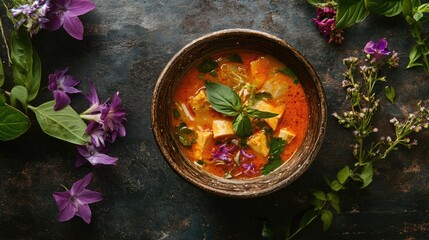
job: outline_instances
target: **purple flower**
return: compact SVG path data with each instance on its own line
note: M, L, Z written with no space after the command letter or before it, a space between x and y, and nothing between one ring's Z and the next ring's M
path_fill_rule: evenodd
M110 104L106 104L100 107L101 111L100 119L102 126L105 131L110 133L110 137L109 141L114 142L119 134L119 136L124 137L126 134L126 130L122 123L124 120L126 114L122 107L122 101L119 95L118 91L113 97Z
M88 124L86 131L86 135L87 134L90 136L92 144L97 148L104 147L105 147L105 140L109 134L104 131L99 123L92 121Z
M239 150L241 151L241 154L247 158L255 158L255 155L250 153L251 154L246 153L244 150L244 149Z
M244 174L249 175L249 173L256 173L255 168L255 166L253 162L249 163L251 164L245 164L247 163L242 164L242 166L245 170L243 172Z
M236 147L235 145L229 148L228 148L226 143L220 145L217 151L213 151L212 154L213 159L217 160L221 160L229 162L231 161L231 155L233 151L234 151Z
M59 208L60 212L57 219L60 222L68 221L76 215L82 218L88 225L91 221L91 211L89 207L89 204L101 201L102 199L102 193L93 191L86 189L89 184L94 174L88 173L83 179L79 180L72 185L71 189L63 192L54 192L53 196Z
M50 0L50 8L47 13L48 20L50 21L46 23L46 29L53 31L58 30L61 26L73 37L79 40L83 40L83 33L84 31L82 23L78 17L96 8L92 1L88 0Z
M372 41L369 41L364 48L365 53L372 55L374 55L376 61L378 61L382 56L386 56L390 54L390 52L387 47L388 43L387 44L386 38L381 38L380 40L376 42Z
M76 167L79 167L83 165L88 162L95 166L98 165L116 165L118 158L114 157L111 157L103 153L102 152L103 148L98 148L96 147L92 144L89 144L85 145L77 146L78 153L80 154L75 164Z
M35 1L30 1L26 4L22 4L15 8L13 8L9 11L13 14L12 15L16 20L16 28L20 28L18 27L23 26L30 32L31 35L37 34L40 29L45 27L45 24L49 21L46 17L46 13L49 8L48 5L48 1L42 0L33 0Z
M321 34L325 37L329 37L328 43L334 42L338 44L341 44L344 39L343 36L343 31L340 29L336 29L336 10L335 6L332 5L328 3L329 4L320 4L316 9L316 18L311 19L316 23L316 24Z
M105 107L105 104L100 105L100 103L95 87L93 83L90 83L89 89L90 87L90 93L88 94L83 94L91 105L83 114L87 114L100 113L101 110L100 107L102 108Z
M65 70L57 70L53 73L49 74L49 82L48 89L53 92L54 98L56 102L54 108L55 111L61 110L70 104L71 100L67 94L81 93L80 91L73 87L80 83L74 77L70 75L66 75L68 68L63 69Z

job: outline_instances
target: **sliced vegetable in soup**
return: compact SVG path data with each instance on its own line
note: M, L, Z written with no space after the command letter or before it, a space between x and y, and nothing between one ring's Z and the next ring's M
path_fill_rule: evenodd
M293 156L304 140L309 122L309 109L306 95L295 73L288 66L271 56L254 52L238 51L214 55L189 70L184 76L176 90L171 111L171 120L175 129L175 134L184 153L198 166L208 172L224 178L244 179L269 174Z

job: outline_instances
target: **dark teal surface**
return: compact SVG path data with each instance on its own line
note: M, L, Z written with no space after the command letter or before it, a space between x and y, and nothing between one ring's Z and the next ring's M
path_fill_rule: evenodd
M119 90L127 112L127 135L112 146L109 153L120 158L117 166L95 168L87 165L78 169L74 169L75 147L44 135L34 121L30 131L16 141L0 142L0 239L261 239L262 222L267 219L275 234L275 239L283 239L287 222L293 213L305 210L304 202L311 192L324 187L323 176L331 177L346 164L352 164L351 144L353 140L351 132L339 126L330 114L345 108L344 91L341 87L342 74L345 69L341 60L351 55L361 55L366 42L384 37L388 39L390 49L398 52L401 59L400 70L388 71L387 78L397 91L397 100L395 106L384 102L377 117L377 125L381 131L390 131L389 118L412 111L418 98L428 99L429 80L422 69L405 70L409 50L413 43L407 25L401 16L393 18L372 17L345 32L345 43L341 46L330 45L319 35L311 18L315 16L315 9L303 0L243 1L192 1L188 0L132 1L95 0L97 8L82 17L85 29L84 41L74 40L62 30L55 32L42 32L34 37L35 46L42 60L44 81L41 86L47 86L47 75L57 69L70 68L69 73L81 80L80 89L88 89L89 82L95 82L101 99L106 99ZM298 49L312 64L322 80L328 100L328 125L324 143L317 158L307 172L291 185L271 195L254 199L232 199L216 196L201 190L186 182L171 169L160 153L153 137L150 122L150 108L152 92L160 72L171 57L188 42L207 33L225 28L248 28L267 32L283 39ZM323 234L320 223L307 228L297 239L429 239L429 133L418 135L419 145L412 150L402 149L384 161L377 164L373 184L363 191L347 191L340 193L342 213L334 216L332 228ZM60 184L68 186L89 172L94 172L94 179L89 188L104 193L105 200L91 205L93 216L91 225L87 225L79 217L61 224L55 220L58 212L51 192L62 191ZM80 110L86 107L82 98L75 97L74 106ZM43 88L38 102L52 98L48 90Z

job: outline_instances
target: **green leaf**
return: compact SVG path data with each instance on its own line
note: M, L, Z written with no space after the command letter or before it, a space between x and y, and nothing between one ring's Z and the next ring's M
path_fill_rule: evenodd
M182 122L176 127L175 132L175 133L179 140L184 146L188 147L190 146L196 141L197 137L197 133L193 130L187 127L187 125L183 122Z
M348 166L345 166L344 168L340 170L337 174L337 178L340 183L343 184L344 184L347 179L349 178L350 174L350 170Z
M211 59L207 59L209 60L206 60L201 64L197 66L197 68L200 72L204 73L208 73L214 70L218 67L218 63L215 61Z
M329 210L325 210L321 215L321 219L323 223L323 231L325 231L329 229L331 225L333 217L333 213Z
M13 77L15 85L21 85L26 87L28 92L28 101L33 100L37 94L40 86L41 76L41 65L40 60L32 45L31 40L27 32L22 28L20 28L13 31L11 35L11 54Z
M243 63L243 62L241 58L238 54L235 54L231 55L228 59L232 62Z
M393 104L395 102L396 94L395 89L391 86L386 86L384 90L385 90L385 94L388 100Z
M365 188L366 187L372 182L373 178L373 168L372 163L369 163L363 167L362 171L359 176L362 180L363 184L362 184L361 188Z
M312 194L317 198L317 199L325 201L326 199L327 201L326 197L326 194L322 191L317 191Z
M298 80L297 76L294 71L287 67L282 68L284 69L278 69L277 71L282 73L292 78L295 84L299 83L298 82Z
M230 88L224 85L212 82L206 82L205 86L206 88L207 99L211 104L213 109L219 112L228 116L237 116L242 109L242 105L240 97Z
M27 103L28 95L27 90L24 86L18 85L14 87L13 87L11 91L11 97L10 95L11 103L11 104L15 106L15 99L16 99L21 102L22 106L26 109L27 107Z
M261 111L257 109L249 108L246 112L250 117L259 118L270 118L274 117L278 115L277 113L273 113L264 111Z
M429 3L424 3L426 4L423 4L419 6L418 5L417 11L422 12L429 12Z
M418 61L418 60L422 55L421 51L419 50L418 45L414 45L410 51L409 56L409 62L406 68L408 69L409 68L417 66L421 66L424 64L418 63L415 62Z
M415 12L413 16L413 18L415 21L419 21L423 16L423 13L421 12Z
M4 106L6 102L6 97L4 95L4 90L0 89L0 106Z
M5 78L3 66L1 58L0 59L0 88L4 83Z
M16 138L20 136L27 131L30 126L30 122L27 116L23 113L17 109L11 106L7 105L2 105L4 106L0 106L0 140L5 141L11 140Z
M281 158L281 154L283 151L286 145L286 141L281 138L275 137L274 136L271 140L270 145L268 163L263 166L261 170L262 175L266 175L274 170L283 164L283 160Z
M330 201L331 205L335 210L338 213L340 213L339 198L337 194L332 193L328 193L327 196Z
M335 27L338 29L344 29L349 27L364 20L369 14L370 13L365 7L365 1L363 0L338 0L337 8L336 25Z
M243 138L249 137L252 134L251 129L252 131L252 127L250 119L248 116L242 113L241 113L235 117L233 121L233 128L235 132L238 137Z
M325 2L322 0L308 0L306 1L314 6L318 6L316 5L320 4Z
M403 1L401 0L367 0L367 7L370 11L380 15L385 15L383 16L390 17L395 16L401 13L403 9Z
M326 201L325 200L321 200L315 197L311 199L310 202L315 208L313 209L316 211L322 210L321 209L323 208Z
M337 191L338 191L344 188L344 187L337 179L332 181L330 186L332 190Z
M181 116L181 115L178 109L176 108L174 108L173 111L173 115L175 119L179 119Z
M261 234L262 238L271 239L273 236L273 231L269 226L268 228L267 224L265 220L263 224L263 230L262 228Z
M79 145L83 145L90 141L89 136L85 134L85 131L87 126L74 109L68 106L63 109L58 111L54 111L55 101L51 101L44 103L37 107L29 107L35 114L38 122L44 132L49 135L64 141Z

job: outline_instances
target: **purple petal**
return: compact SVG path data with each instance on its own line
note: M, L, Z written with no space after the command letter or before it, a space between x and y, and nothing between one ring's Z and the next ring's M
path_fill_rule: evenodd
M49 21L45 23L44 24L44 28L50 31L55 31L59 29L63 24L63 20L62 13L60 12L56 12L59 10L57 9L53 9L49 11L48 12L46 16Z
M87 159L79 155L76 160L75 165L76 168L78 168L82 166L87 163L89 162L86 160Z
M79 200L82 204L88 204L98 202L102 200L103 198L101 193L99 192L89 190L85 189L77 196Z
M95 87L96 86L92 83L91 82L89 86L90 90L90 94L86 94L84 95L89 102L91 102L89 103L93 105L95 104L99 104L99 100Z
M79 145L81 146L77 146L78 153L83 157L86 158L90 157L90 154L87 146L85 145Z
M388 44L386 40L386 38L383 38L379 40L377 44L377 49L381 51L385 50L386 49Z
M57 111L58 111L64 108L70 104L71 102L70 98L69 97L65 92L61 91L54 91L53 93L55 101L54 110Z
M75 0L73 1L72 1L68 8L67 14L71 17L74 17L82 15L92 10L96 7L91 1L87 0Z
M61 222L67 221L74 217L76 214L77 210L71 202L70 202L61 210L60 211L59 216L57 218L58 221Z
M83 178L75 182L72 187L70 191L71 194L74 195L79 195L84 189L84 188L88 186L93 176L93 173L89 173Z
M118 158L108 156L108 155L101 153L95 153L95 154L87 158L87 159L92 165L96 165L100 164L105 165L115 165Z
M78 40L82 40L83 38L83 33L84 31L82 23L79 19L78 17L72 16L65 16L64 18L64 22L63 26L67 33L71 34L69 35L71 36Z
M55 192L54 191L53 196L60 210L64 209L69 202L71 196L69 191L65 191L63 192Z
M118 92L113 96L112 101L110 107L111 109L116 110L117 110L121 109L122 101L120 97L119 96L119 92Z
M371 54L375 53L374 46L375 48L375 43L372 41L370 41L365 45L364 50L366 53Z
M58 90L57 82L57 78L55 74L51 73L48 77L49 79L48 89L52 92L56 90Z
M91 222L91 211L88 204L84 204L86 205L80 205L76 214L76 215L80 217L88 224Z

